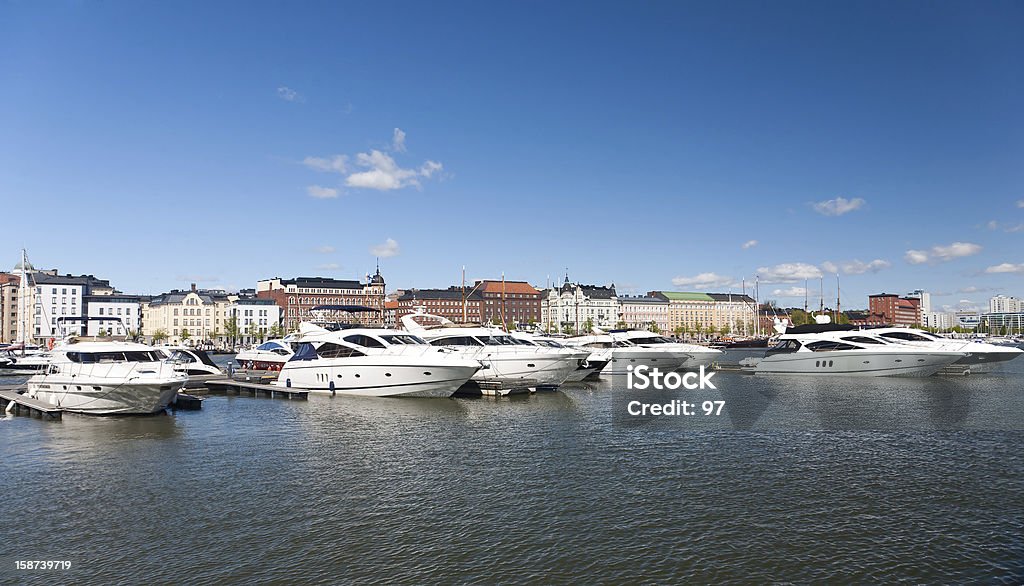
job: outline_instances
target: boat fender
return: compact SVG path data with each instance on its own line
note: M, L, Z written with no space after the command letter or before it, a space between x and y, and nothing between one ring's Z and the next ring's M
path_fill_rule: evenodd
M5 411L8 415L13 413L16 405L15 401L10 401L7 406Z
M290 378L286 379L286 387L290 388L292 386Z
M329 389L333 397L334 396L336 395L335 384L333 380L329 382Z

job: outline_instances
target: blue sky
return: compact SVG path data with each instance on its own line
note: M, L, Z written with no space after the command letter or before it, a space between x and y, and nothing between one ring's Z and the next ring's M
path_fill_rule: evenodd
M662 289L726 291L761 274L761 297L800 305L803 277L841 272L845 307L865 306L867 293L924 288L940 295L935 304L982 303L994 292L1024 295L1024 34L1024 5L1018 2L786 3L750 2L443 2L331 3L11 2L0 5L0 185L7 262L12 267L24 245L36 266L101 275L126 292L154 293L198 281L201 287L252 287L258 278L320 274L352 279L373 270L375 249L390 288L445 286L457 282L464 264L469 278L502 275L543 285L548 277L616 284L622 293Z

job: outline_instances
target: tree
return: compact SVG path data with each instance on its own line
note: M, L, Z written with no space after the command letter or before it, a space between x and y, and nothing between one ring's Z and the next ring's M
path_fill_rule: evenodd
M724 324L720 329L720 331L723 336L727 336L731 333L731 329L729 325L728 324Z
M624 329L628 328L628 324L623 320L619 320L616 324L616 329Z
M279 324L275 324L271 326L269 332L269 336L274 339L283 337L283 333L282 328Z
M153 340L154 344L157 344L168 339L168 334L166 330L162 329L159 329L154 332L153 336Z
M593 329L593 323L592 319L588 317L585 321L583 325L583 331L587 333L588 334L592 333Z
M694 330L697 337L699 340L703 328L702 324L698 321L695 325Z
M660 334L661 332L660 328L659 327L656 322L653 321L649 323L649 328L648 326L649 331L656 334Z
M682 336L682 335L686 333L686 329L684 326L680 325L674 328L673 332L674 334L677 338Z
M564 334L572 334L574 333L572 324L568 323L564 324L562 329Z
M183 342L184 342L191 338L191 335L188 329L182 329L180 337L182 341Z
M238 318L233 316L225 321L225 335L230 339L232 348L234 348L239 333Z

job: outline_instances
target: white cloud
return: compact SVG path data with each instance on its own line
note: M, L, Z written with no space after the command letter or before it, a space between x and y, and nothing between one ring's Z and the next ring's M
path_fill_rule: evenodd
M320 185L309 185L306 189L308 195L315 198L324 199L334 198L338 197L338 190L333 188L318 186Z
M998 229L999 225L997 221L993 220L990 220L986 225L986 227L990 230L994 230Z
M784 263L769 267L761 267L757 269L757 273L760 280L769 283L791 283L807 279L816 279L822 276L821 270L816 266L806 263Z
M1024 231L1024 224L1017 224L1017 225L1004 228L1004 232L1010 233L1014 233Z
M330 245L324 245L316 248L316 252L323 254L329 254L335 252L335 247Z
M321 270L338 270L342 266L337 263L326 263L317 266L316 269Z
M388 238L384 243L371 247L370 251L373 256L384 258L392 257L398 255L400 252L400 248L398 243L394 239Z
M348 169L347 165L348 157L340 154L325 158L308 156L301 162L306 166L314 170L328 172L346 173Z
M838 273L839 267L834 263L830 261L824 261L821 266L825 273L829 273L831 274Z
M373 189L383 191L393 190L411 186L420 187L420 178L429 178L436 172L442 170L442 164L432 161L427 161L418 169L409 169L400 167L390 155L377 150L373 150L369 153L359 153L356 158L356 164L369 170L351 174L346 179L346 185L351 187Z
M982 250L982 246L972 243L954 242L947 246L933 246L931 250L932 256L943 261L947 261L977 254Z
M392 150L396 152L405 152L406 150L405 143L406 133L399 128L395 128L393 132Z
M837 198L820 202L816 202L812 204L815 211L823 215L830 216L839 216L858 209L866 203L862 198L855 198L848 200L842 197Z
M994 274L1007 273L1024 274L1024 263L1019 264L1005 263L1001 263L1001 264L988 267L985 269L985 273Z
M1019 208L1024 208L1024 199L1020 199L1022 200L1017 200L1016 205Z
M677 287L685 287L700 290L727 287L731 285L734 281L733 277L724 276L711 272L706 273L702 273L693 277L686 277L680 276L672 279L673 285Z
M281 86L276 89L278 97L286 101L293 102L298 102L300 103L304 101L304 97L296 91L286 86Z
M848 262L842 264L843 273L848 274L862 274L867 272L876 273L881 270L890 267L891 263L882 259L876 259L866 263L859 260L855 260Z
M804 297L806 294L806 288L802 287L797 287L796 286L783 289L777 289L772 292L772 295L782 297Z
M753 239L745 242L741 247L742 249L746 250L758 245L758 240L753 240Z
M926 251L918 250L907 250L904 257L906 261L911 264L921 264L929 261L928 253Z
M949 245L944 246L940 245L932 246L928 251L920 250L907 250L904 257L909 264L920 264L931 261L940 261L944 262L977 254L982 250L982 246L972 243L958 242L954 242Z

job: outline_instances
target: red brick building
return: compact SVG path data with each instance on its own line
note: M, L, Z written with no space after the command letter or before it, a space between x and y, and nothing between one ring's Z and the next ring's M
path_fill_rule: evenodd
M900 297L895 294L880 293L869 296L869 320L878 323L906 326L919 325L921 321L920 299L909 297Z
M481 293L484 300L482 320L488 322L501 321L518 324L541 323L541 292L525 281L484 280L476 283L474 288Z
M324 305L355 305L369 307L378 311L373 312L345 314L343 317L348 321L365 325L381 325L384 319L385 281L378 270L366 283L354 280L343 280L320 277L297 277L293 279L274 278L258 281L256 297L273 299L282 310L282 322L288 332L296 330L300 321L309 321L316 318L311 311L313 307ZM330 318L339 317L332 314Z
M402 317L415 312L417 308L422 308L423 312L443 317L455 323L482 323L484 297L480 291L467 289L464 294L461 287L454 286L447 289L409 289L397 299L397 307L395 311L395 319L400 327ZM462 307L465 294L465 313Z

